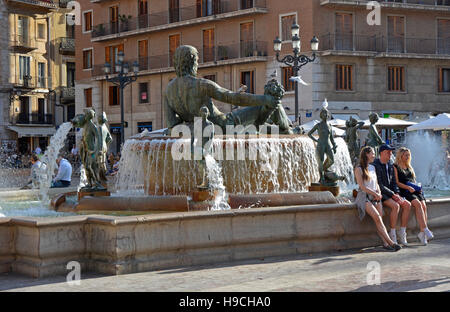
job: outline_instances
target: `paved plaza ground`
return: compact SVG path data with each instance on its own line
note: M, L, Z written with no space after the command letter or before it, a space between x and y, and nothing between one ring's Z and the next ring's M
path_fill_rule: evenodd
M360 250L281 257L274 257L256 260L180 268L115 276L108 276L81 272L81 285L69 285L66 281L66 277L56 277L40 279L34 279L15 274L0 274L0 290L18 292L86 292L93 291L116 292L165 292L169 291L184 292L313 292L344 292L401 291L446 292L450 291L450 239L432 240L427 247L414 243L398 252L389 252L379 247L373 247ZM369 285L368 280L376 283L375 274L379 267L380 285Z

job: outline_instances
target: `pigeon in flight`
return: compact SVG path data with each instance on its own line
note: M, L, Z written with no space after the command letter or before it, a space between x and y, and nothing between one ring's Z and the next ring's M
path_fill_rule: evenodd
M289 80L294 81L295 81L304 85L307 86L310 84L308 83L306 83L306 82L302 80L301 76L293 76L289 78Z
M277 76L277 70L276 70L269 76L272 78L276 78Z

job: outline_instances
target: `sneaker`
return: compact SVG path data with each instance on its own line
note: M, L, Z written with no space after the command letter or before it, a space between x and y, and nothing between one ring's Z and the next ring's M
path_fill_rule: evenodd
M400 230L399 236L399 240L402 245L407 246L408 246L408 243L406 238L407 236L406 232L401 232Z
M434 236L432 232L427 228L425 228L424 232L426 236L427 239L430 240L434 238Z
M389 236L392 241L396 244L398 244L395 230L391 230L389 233Z
M395 251L398 251L403 248L399 245L397 244L395 244L391 247L393 247Z
M429 243L428 242L426 236L424 232L420 232L418 235L418 237L421 243L425 246Z

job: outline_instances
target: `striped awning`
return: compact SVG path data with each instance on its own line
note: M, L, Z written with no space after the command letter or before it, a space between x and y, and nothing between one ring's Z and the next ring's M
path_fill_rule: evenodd
M57 132L56 131L55 127L51 126L47 127L41 127L19 126L8 126L9 129L13 131L17 132L19 138L24 137L48 137L53 135Z

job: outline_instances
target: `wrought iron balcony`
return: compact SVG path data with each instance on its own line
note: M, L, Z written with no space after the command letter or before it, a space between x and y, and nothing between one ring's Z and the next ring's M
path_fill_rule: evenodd
M443 38L426 38L390 37L375 35L362 35L328 34L320 36L320 51L343 51L366 52L378 52L406 54L409 53L416 54L439 55L450 55L450 40Z
M11 40L10 45L14 52L21 53L27 53L37 48L35 40L32 40L29 35L20 35L14 34L11 36Z
M222 61L229 61L248 62L249 58L258 57L265 57L268 55L267 46L267 42L257 41L244 41L239 43L225 44L222 43L216 46L210 47L206 47L198 49L199 55L199 65L211 66L207 63L212 63L213 66ZM138 58L139 59L131 59L124 61L131 65L134 61L138 61L140 71L145 71L156 70L166 68L170 68L173 66L172 59L172 55L168 54L163 55L156 55ZM103 68L104 64L94 65L92 76L104 76ZM114 65L110 68L113 69Z
M378 0L379 3L384 7L406 8L415 9L426 9L424 10L433 9L441 9L448 10L448 8L443 8L446 6L450 6L450 0ZM349 6L351 5L362 6L366 6L370 0L321 0L320 5L345 5Z
M71 86L73 87L61 87L60 97L60 101L63 103L67 103L74 102L75 98L75 87Z
M117 22L104 23L94 26L91 35L94 38L116 34L124 33L140 29L146 29L154 27L173 24L174 23L186 21L193 21L200 18L211 17L222 14L237 12L249 14L246 10L253 9L266 9L266 0L212 0L213 5L209 7L197 5L168 10L134 17L121 15Z
M13 83L12 83L14 87L18 88L29 89L44 89L48 88L48 78L46 77L33 77L29 75L17 75L17 77L16 75Z
M59 50L60 54L67 55L75 55L75 40L74 38L66 37L61 37L58 39L59 43Z
M16 120L16 124L53 124L53 114L34 113L28 114L30 113L19 113Z
M8 5L12 5L11 6L24 8L29 7L33 7L33 10L39 12L47 12L58 7L57 6L52 0L7 0Z

